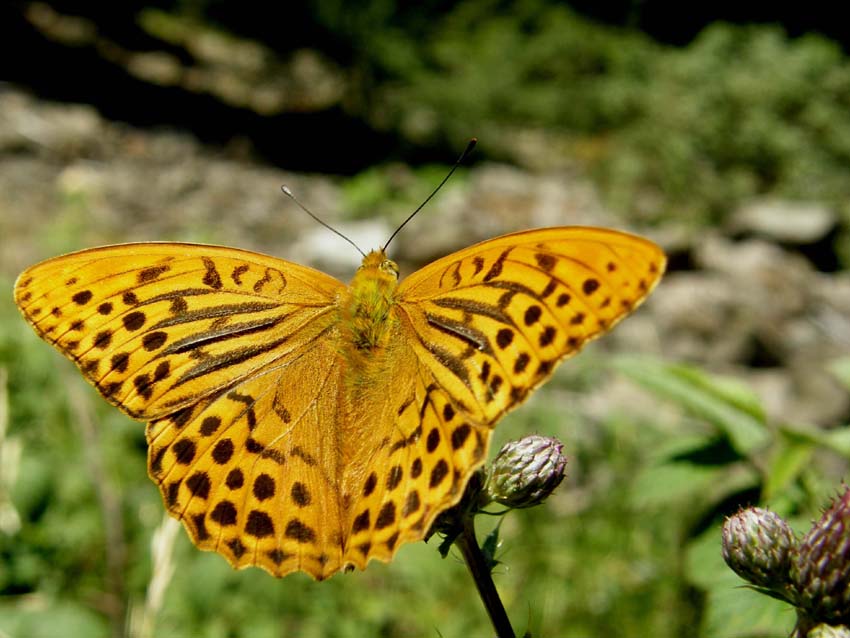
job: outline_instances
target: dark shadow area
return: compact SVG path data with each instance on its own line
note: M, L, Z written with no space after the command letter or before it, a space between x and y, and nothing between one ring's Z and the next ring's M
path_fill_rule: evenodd
M731 1L684 3L667 0L649 0L642 2L619 0L614 2L598 3L591 0L571 0L568 4L585 16L599 21L642 31L661 42L678 46L688 45L708 24L719 21L741 24L780 25L792 38L812 32L819 33L840 43L846 52L850 39L850 22L842 18L842 4L825 2L780 4L776 3L752 3Z
M9 12L7 7L0 28L0 39L12 44L17 63L7 64L1 80L25 87L38 97L59 102L74 102L93 105L104 118L144 128L166 127L191 131L203 143L221 147L236 139L249 140L254 153L269 163L294 171L351 174L381 162L402 157L402 150L395 135L375 131L360 119L352 117L338 107L321 111L283 114L271 117L228 105L208 94L190 92L178 87L165 87L142 81L106 59L92 46L71 47L47 39L18 12ZM110 22L109 37L134 50L162 49L162 43L152 41L133 25L127 25L127 13ZM419 153L419 161L452 157L452 153ZM167 52L179 57L186 54L175 48Z
M106 118L142 127L167 126L190 131L206 144L223 147L233 140L249 140L254 153L267 162L291 170L352 174L381 162L395 159L413 165L434 161L450 162L463 140L406 141L395 129L378 130L359 112L336 105L327 109L266 117L250 110L229 106L212 95L152 84L134 77L91 44L69 45L48 39L25 18L25 3L6 3L0 10L0 38L8 49L1 80L17 84L48 100L91 104ZM403 30L410 37L425 37L435 22L459 3L438 1L421 4L398 2L386 17L378 5L368 4L358 15L310 4L262 5L247 10L243 3L226 0L199 4L195 9L203 23L254 40L282 54L303 48L312 48L349 69L363 52L356 51L357 33L369 32L370 25L384 24ZM622 2L600 4L577 0L570 5L592 19L643 31L660 41L681 46L691 41L703 27L716 20L781 24L792 36L814 30L844 42L850 37L848 22L836 19L837 7L815 5L757 8L738 3L682 5L671 2ZM81 17L96 25L97 35L133 52L162 51L190 63L186 50L150 36L137 22L141 8L176 9L173 2L76 3L61 0L45 3L59 15Z

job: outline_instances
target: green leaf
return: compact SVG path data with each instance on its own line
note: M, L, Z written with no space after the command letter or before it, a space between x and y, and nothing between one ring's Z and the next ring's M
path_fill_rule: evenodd
M844 426L830 430L826 430L813 426L801 424L783 424L780 429L781 434L787 439L825 447L846 458L850 458L850 426Z
M493 530L487 534L481 546L487 565L491 572L495 567L502 562L495 558L500 542L500 537L499 535L501 523L504 519L500 519L499 523L495 526Z
M719 586L725 587L731 584L735 586L746 583L732 572L723 559L721 552L721 531L722 525L718 522L688 544L685 565L686 578L691 583L705 590L710 590Z
M639 472L631 485L632 503L635 507L646 508L670 507L685 502L690 503L690 511L695 515L710 508L733 493L756 487L760 481L760 476L750 465L742 462L721 466L708 466L685 462L677 461L664 463Z
M109 636L107 623L98 615L86 606L63 601L43 609L4 605L0 606L0 636L25 636L33 638L49 638L60 636L71 638L95 638Z
M778 437L777 449L771 458L765 481L763 498L769 501L785 490L807 467L814 451L814 444L799 437L785 436Z
M690 463L679 462L677 463L668 463L648 468L638 473L631 486L632 497L631 501L637 507L657 507L688 499L701 492L725 472L724 468L701 466Z
M766 636L789 636L795 622L795 616L789 605L744 586L742 580L730 572L727 583L723 586L718 586L707 594L701 636L705 638L762 638Z
M823 444L846 458L850 458L850 427L844 426L836 429L823 432L822 435Z
M766 426L766 415L756 395L742 383L731 378L709 375L695 367L682 364L667 363L646 357L623 356L614 359L612 365L619 371L658 396L676 403L693 415L709 422L725 434L736 451L745 456L767 444L771 436Z
M827 368L846 388L850 389L850 357L845 356L833 360L828 364Z

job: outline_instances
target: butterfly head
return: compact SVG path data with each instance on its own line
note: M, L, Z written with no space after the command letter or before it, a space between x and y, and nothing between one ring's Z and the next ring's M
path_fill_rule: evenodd
M382 249L372 251L364 257L361 265L358 269L356 276L362 277L366 277L390 284L394 284L398 281L399 275L399 270L397 264L388 258Z

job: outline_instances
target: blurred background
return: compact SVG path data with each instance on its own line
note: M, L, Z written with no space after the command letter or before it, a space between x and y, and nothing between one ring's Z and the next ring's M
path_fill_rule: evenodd
M850 97L849 24L829 2L757 9L748 3L499 1L320 1L286 4L225 0L162 1L153 3L4 2L0 8L0 319L0 636L484 636L492 631L459 556L439 557L435 541L403 547L393 562L317 584L299 573L279 581L256 569L234 572L220 556L196 551L183 531L164 526L160 494L146 475L144 428L105 404L68 363L33 334L15 309L10 293L17 273L38 260L85 247L138 240L202 241L248 248L318 267L347 281L360 259L353 249L299 211L278 189L286 183L306 205L366 249L378 246L438 183L471 136L480 139L477 151L390 248L405 273L448 252L501 233L537 226L591 224L637 231L662 244L670 258L669 273L642 310L560 369L556 377L498 426L494 446L532 431L561 438L569 456L568 479L542 508L509 514L502 523L496 582L517 630L540 636L713 637L788 635L795 618L789 608L745 590L719 557L719 524L741 505L769 505L803 531L838 488L850 458L850 275ZM482 535L497 522L478 521Z

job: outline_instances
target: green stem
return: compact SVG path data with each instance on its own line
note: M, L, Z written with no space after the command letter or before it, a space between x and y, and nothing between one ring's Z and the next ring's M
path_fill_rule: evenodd
M486 608L498 638L516 638L508 617L494 584L489 567L475 537L474 521L472 516L463 516L462 532L454 541L460 550L475 582L480 597Z

